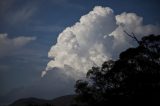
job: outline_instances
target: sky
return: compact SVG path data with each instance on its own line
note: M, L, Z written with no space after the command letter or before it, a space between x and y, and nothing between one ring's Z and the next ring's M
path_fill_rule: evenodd
M17 99L27 97L37 97L47 99L51 99L60 96L74 93L74 86L76 78L82 77L81 73L85 74L87 69L94 65L99 65L108 59L115 59L121 51L126 49L128 47L135 46L134 42L127 38L123 38L121 31L120 33L122 23L124 24L127 31L134 32L138 35L154 33L159 34L160 18L160 11L159 0L87 0L1 0L0 3L0 85L0 105L10 103ZM110 48L110 44L119 45L114 48ZM46 74L42 78L40 74ZM82 72L79 70L86 70ZM140 39L143 36L139 36ZM128 43L129 40L132 43ZM105 37L106 40L102 39ZM87 49L91 48L91 50ZM132 13L134 14L127 14ZM107 36L112 35L114 36ZM66 71L71 70L73 71Z

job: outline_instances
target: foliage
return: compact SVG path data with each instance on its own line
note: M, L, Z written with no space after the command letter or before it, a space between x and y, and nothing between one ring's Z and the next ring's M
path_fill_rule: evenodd
M142 104L147 104L160 103L157 98L160 98L160 35L154 36L156 35L151 35L149 36L143 37L141 41L139 42L139 46L135 48L130 48L127 50L121 53L118 60L117 61L113 61L111 60L103 63L101 67L92 67L88 72L86 76L86 80L79 80L77 81L75 86L77 95L77 101L88 105L95 105L116 104Z

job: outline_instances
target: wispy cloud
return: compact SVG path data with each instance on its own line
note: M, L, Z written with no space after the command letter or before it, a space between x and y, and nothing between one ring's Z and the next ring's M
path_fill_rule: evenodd
M6 23L7 21L7 24L15 25L24 23L25 22L29 22L37 11L40 5L38 5L42 2L32 1L24 1L24 3L22 3L18 0L1 0L0 3L0 17L1 15L0 19L5 21Z
M19 23L24 22L28 20L33 16L37 9L38 8L34 7L27 6L21 9L22 10L17 10L12 17L12 23L18 23L21 22Z
M54 32L61 31L65 28L61 26L51 25L43 25L41 26L35 26L33 29L33 31L44 32Z
M69 7L74 8L81 9L85 8L83 6L76 3L71 2L71 0L51 0L54 5L57 5L65 7Z
M6 34L0 34L0 57L1 57L12 54L12 53L26 45L32 41L37 39L34 37L26 37L22 36L18 37L12 39L8 37L8 34L4 33Z
M20 8L19 9L14 11L11 13L10 12L10 17L7 19L11 21L9 22L12 24L20 24L24 22L28 22L35 13L37 10L38 9L36 5L32 4L26 4L24 7Z

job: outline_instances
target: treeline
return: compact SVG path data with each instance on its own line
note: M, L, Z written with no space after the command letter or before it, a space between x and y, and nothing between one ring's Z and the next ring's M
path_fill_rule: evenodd
M123 52L119 55L119 59L116 61L110 60L103 63L101 67L92 67L92 69L90 69L86 75L86 79L84 80L79 80L77 81L75 86L76 90L75 90L77 97L76 95L75 101L72 106L103 106L108 105L108 106L117 104L120 105L120 104L127 105L131 106L131 105L135 106L136 105L145 105L160 104L160 35L150 35L144 37L139 41L137 40L135 36L130 36L132 37L137 41L138 45L136 48L130 48Z

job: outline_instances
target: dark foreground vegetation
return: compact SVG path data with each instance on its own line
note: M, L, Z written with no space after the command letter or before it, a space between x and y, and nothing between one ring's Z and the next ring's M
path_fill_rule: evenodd
M120 105L132 106L141 105L160 105L160 35L152 35L143 37L141 41L138 41L135 36L128 35L137 41L138 47L134 48L130 48L119 55L119 59L116 61L111 60L103 63L101 67L93 67L87 72L85 80L78 80L75 86L76 90L76 95L62 97L50 101L32 98L17 100L9 106L112 106L117 104Z
M75 104L72 105L77 106L108 106L117 104L121 104L130 106L133 105L133 106L140 105L145 105L160 104L160 35L154 36L156 35L152 35L144 37L143 37L141 41L138 41L134 35L128 35L131 37L135 39L139 45L135 48L130 48L119 55L119 59L116 61L111 60L103 63L101 67L94 67L88 71L87 75L86 76L86 80L79 80L77 81L75 86L77 95Z

